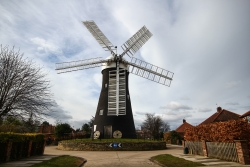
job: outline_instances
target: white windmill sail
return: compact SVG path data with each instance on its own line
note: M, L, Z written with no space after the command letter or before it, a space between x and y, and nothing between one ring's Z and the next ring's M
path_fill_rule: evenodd
M167 86L170 86L174 73L159 67L146 62L133 57L132 56L131 62L128 62L129 68L129 72L133 73L134 74L150 80Z
M162 84L166 86L170 86L174 73L136 58L132 57L149 39L153 34L144 26L139 30L121 46L124 52L120 55L118 55L113 51L117 49L108 39L102 32L98 27L94 21L83 21L84 26L85 26L104 50L111 52L113 58L106 59L102 59L101 57L90 59L70 62L56 63L56 69L58 73L62 73L74 71L87 69L109 64L116 64L116 69L109 71L109 80L108 91L109 89L108 98L108 115L126 115L126 90L125 69L120 69L120 64L128 68L129 72L152 81ZM122 58L125 54L131 57L131 62L126 61Z
M101 46L105 51L109 51L108 50L114 55L115 53L112 51L116 49L115 48L113 45L102 32L95 23L94 21L83 21L83 23L89 31Z
M95 58L83 60L68 62L56 63L56 69L58 74L63 73L70 72L74 71L87 69L96 67L104 65L108 62L108 60L104 60L100 57L96 58Z
M121 46L124 52L121 54L121 58L122 57L126 54L130 57L134 55L149 39L152 35L152 33L144 26L139 30L137 31L139 32L137 32Z
M115 50L115 48L113 45L102 32L95 23L94 21L85 21L83 23L93 36L101 46L102 47L107 51L108 49L112 54L113 56L117 56L116 55L113 50ZM119 71L119 61L117 61L116 64L116 80L114 85L115 87L112 92L115 92L115 101L113 100L109 100L109 107L108 114L112 116L115 110L115 113L118 117L119 113L120 93L119 84L120 86ZM114 99L112 95L112 98L110 97L109 99ZM110 94L114 95L111 93L110 93Z

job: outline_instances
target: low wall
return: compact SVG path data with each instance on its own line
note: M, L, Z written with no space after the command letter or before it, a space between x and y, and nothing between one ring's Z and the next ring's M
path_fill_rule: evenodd
M166 149L166 142L135 142L117 143L85 143L75 142L77 143L71 142L59 142L58 145L58 149L62 150L73 151L138 151L157 150L161 150Z

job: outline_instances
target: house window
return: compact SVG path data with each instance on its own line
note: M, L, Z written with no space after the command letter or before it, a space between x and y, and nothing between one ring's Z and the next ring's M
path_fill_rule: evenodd
M99 112L99 115L103 115L103 110L102 108Z
M247 119L250 124L250 116L247 116Z

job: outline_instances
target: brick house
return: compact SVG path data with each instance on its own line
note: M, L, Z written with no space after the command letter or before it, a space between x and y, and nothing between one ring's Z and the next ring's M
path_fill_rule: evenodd
M55 130L55 126L53 126L50 124L51 125L46 125L42 124L39 128L38 134L39 133L43 133L47 134L45 133L49 134L53 134Z
M48 140L50 141L46 144L49 144L52 140L56 139L55 138L54 134L55 128L56 127L50 124L46 125L48 124L41 124L41 127L40 125L38 133L41 133L45 135L45 139L47 142Z
M237 114L233 112L220 108L222 107L217 107L217 112L212 115L201 123L198 125L210 124L208 123L219 122L224 122L230 120L237 120L241 119L239 114Z
M246 121L247 119L250 124L250 110L248 111L239 117L245 119Z
M182 138L184 137L185 129L187 128L194 127L192 125L185 121L187 120L183 119L183 123L175 130Z

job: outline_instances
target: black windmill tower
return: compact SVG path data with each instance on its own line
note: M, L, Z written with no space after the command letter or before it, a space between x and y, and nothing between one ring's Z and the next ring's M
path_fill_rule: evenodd
M119 55L116 53L116 49L113 45L102 32L95 23L94 21L84 21L83 23L97 41L106 51L110 51L111 55L105 59L97 58L90 59L71 62L57 63L56 66L57 73L62 73L80 70L102 66L102 73L103 77L102 82L102 87L96 112L94 123L94 134L95 138L101 137L102 138L113 138L111 137L120 138L120 137L127 138L135 138L136 135L132 110L128 85L128 80L129 72L164 85L170 86L173 77L173 73L151 64L133 57L133 56L146 42L152 35L150 31L144 26L122 45L123 53ZM131 59L130 63L123 58L125 54Z

